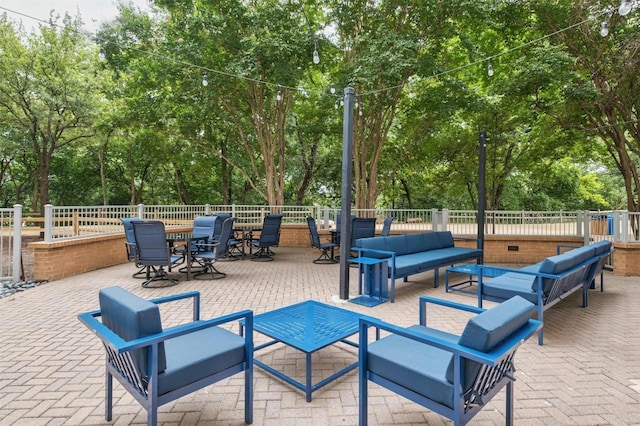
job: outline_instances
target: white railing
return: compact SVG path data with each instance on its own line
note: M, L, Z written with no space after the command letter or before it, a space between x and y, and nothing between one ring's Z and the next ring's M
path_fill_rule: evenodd
M4 208L0 209L0 280L5 281L9 280L16 282L20 280L21 274L22 218L22 205L14 205L14 208Z
M118 232L122 232L120 217L127 216L162 220L168 228L190 226L195 216L224 212L234 216L238 224L260 224L268 213L282 213L284 224L306 224L305 216L313 216L321 229L334 228L340 209L321 206L213 205L140 205L134 206L62 207L47 205L45 209L44 228L44 240L49 241ZM586 241L605 238L622 242L639 242L640 213L631 213L624 211L594 212L584 211L558 212L532 211L486 211L485 216L484 235L571 236L582 236ZM456 235L474 235L478 233L477 212L472 210L402 209L383 209L355 210L351 214L363 217L377 217L380 229L385 216L394 216L392 230L413 232L439 230L449 230Z

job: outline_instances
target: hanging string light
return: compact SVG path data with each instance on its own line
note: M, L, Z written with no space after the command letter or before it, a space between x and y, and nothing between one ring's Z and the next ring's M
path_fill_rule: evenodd
M207 74L204 74L202 80L202 84L204 87L208 86L208 78Z
M601 28L599 33L601 37L606 37L609 33L608 25L606 21L603 21L601 24Z
M619 7L618 11L621 16L625 16L630 13L630 12L632 8L632 4L631 0L622 0L622 1Z
M591 16L581 21L535 39L486 58L454 68L445 70L433 75L432 78L438 78L441 76L452 74L456 72L476 65L486 60L488 61L487 72L489 76L493 76L493 68L490 62L491 58L501 56L520 50L544 40L579 26L606 14L611 13L611 9L602 13ZM265 81L261 79L248 77L235 74L198 65L174 58L169 57L145 50L135 46L121 44L105 40L100 40L117 46L124 49L127 49L183 65L201 69L201 70L233 78L237 78L264 84L276 86L276 84ZM632 10L633 4L631 0L622 0L618 9L619 15L626 16ZM49 21L40 19L0 6L0 10L4 10L8 12L18 14L48 25L52 25ZM360 93L361 96L397 89L400 86L391 86ZM314 41L314 52L313 59L314 63L319 63L320 59L317 40L316 38ZM311 90L286 86L282 86L293 90L298 89L303 96L309 96ZM350 52L351 48L348 42L344 42L345 53ZM203 85L207 85L206 81L203 77ZM183 42L180 38L177 42ZM94 38L93 34L90 37Z
M320 58L318 50L318 44L317 39L314 39L314 44L313 59L313 63L315 64L319 64L320 62Z
M104 61L106 57L106 53L104 47L101 47L99 51L99 53L98 57L100 61Z
M282 94L281 90L278 90L277 93L276 98L277 102L283 101L282 100Z
M331 94L335 94L336 90L335 84L331 84L330 88L330 92Z

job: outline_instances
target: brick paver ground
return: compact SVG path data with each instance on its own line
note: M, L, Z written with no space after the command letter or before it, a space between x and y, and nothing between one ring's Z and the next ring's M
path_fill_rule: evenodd
M142 289L139 280L130 278L135 266L125 264L49 283L0 301L0 425L104 425L104 385L103 350L98 340L76 318L77 313L97 308L97 293L100 288L119 285L147 299L194 289L201 292L204 319L250 307L256 314L308 299L317 300L374 316L405 326L418 322L418 296L424 294L475 304L475 298L469 295L445 293L443 288L434 289L432 272L412 277L409 283L398 282L396 302L369 308L338 301L339 265L316 265L311 262L318 253L309 249L278 248L275 261L263 263L244 261L218 263L219 269L229 273L225 279L213 281L181 281L177 286L160 289ZM640 424L640 279L619 276L606 272L605 291L591 290L588 309L580 308L580 294L574 294L545 313L545 345L540 347L533 337L520 348L516 357L515 416L517 424L534 425ZM356 425L358 421L357 371L352 372L314 393L309 404L301 392L256 368L254 425ZM238 375L160 408L159 420L162 425L243 425L243 377ZM450 423L441 417L370 383L370 425L421 424L440 425ZM346 345L335 345L314 355L314 381L356 360L357 350ZM304 375L304 355L277 345L258 352L257 356L303 381ZM144 424L147 413L116 383L114 389L114 425ZM434 308L429 315L430 324L452 331L460 331L467 319L460 313ZM504 424L504 391L474 419L473 424L484 425ZM188 306L177 304L170 310L163 310L163 324L169 325L189 316ZM356 296L356 277L352 269L351 294Z

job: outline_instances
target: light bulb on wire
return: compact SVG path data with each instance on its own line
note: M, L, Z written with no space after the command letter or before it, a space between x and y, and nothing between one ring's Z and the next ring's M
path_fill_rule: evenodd
M99 51L99 55L98 56L100 61L104 61L106 56L106 53L104 47L101 47Z
M494 70L492 65L490 61L490 59L488 62L487 73L490 77L494 75Z
M279 103L282 99L282 94L280 90L278 90L276 98L276 99Z
M204 73L202 80L202 84L204 87L208 86L208 76L205 74Z
M609 33L608 25L606 21L603 21L601 25L601 28L599 33L601 37L606 37Z
M330 92L331 94L335 94L336 90L335 84L331 84L330 88Z
M632 3L631 0L622 0L622 1L619 7L618 11L621 16L626 16L630 12L632 7Z
M319 64L320 62L320 58L318 50L317 38L314 42L315 42L315 44L313 54L313 63L315 64Z

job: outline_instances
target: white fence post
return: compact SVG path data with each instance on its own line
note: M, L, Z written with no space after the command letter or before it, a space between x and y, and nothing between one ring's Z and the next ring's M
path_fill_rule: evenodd
M584 233L583 231L584 239L583 237L584 243L584 245L588 245L590 242L591 231L590 228L590 222L591 216L589 211L584 211L582 212L583 218L583 225Z
M445 231L447 231L448 227L448 223L449 211L448 209L443 209L442 212L441 222L441 226L440 230Z
M616 214L614 224L614 234L617 234L613 241L619 241L623 243L628 243L629 237L629 230L630 216L628 211L616 211ZM617 231L616 226L619 222L620 224L619 228Z
M22 205L18 204L15 204L13 214L13 223L14 227L13 232L13 251L12 274L12 279L14 283L20 281L21 275L21 269L22 237Z
M142 220L144 220L144 204L138 204L138 218Z
M44 210L45 215L44 220L45 229L44 232L44 242L51 242L53 239L53 208L54 206L50 204L46 204Z

